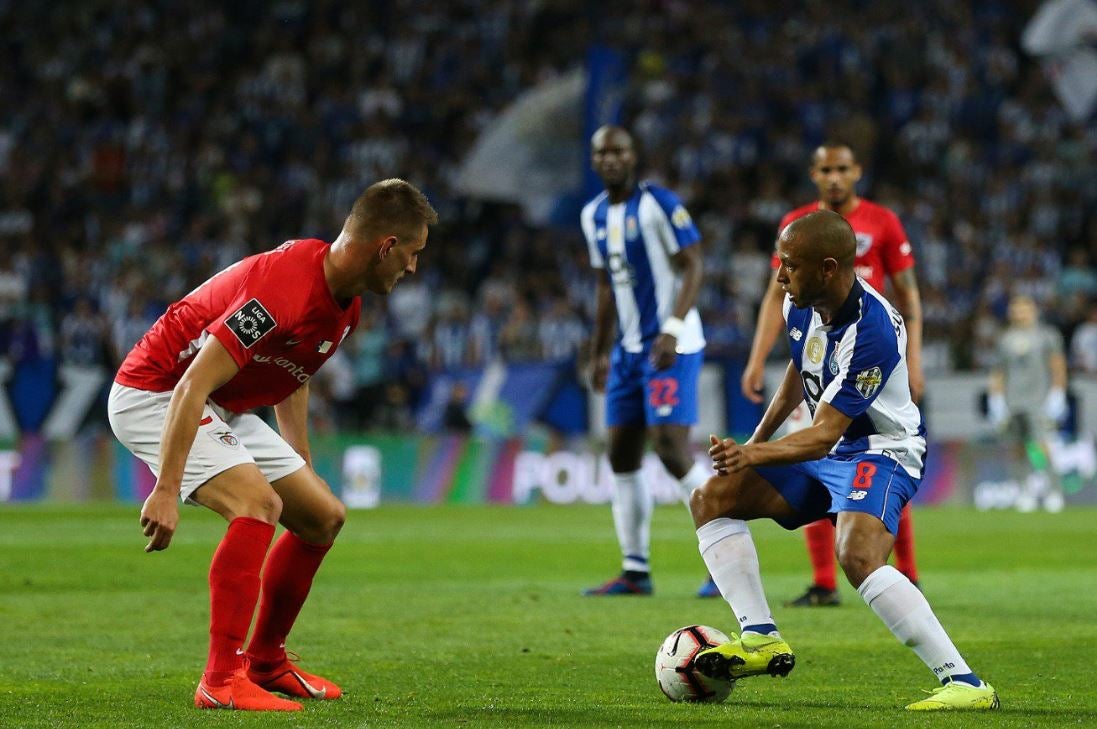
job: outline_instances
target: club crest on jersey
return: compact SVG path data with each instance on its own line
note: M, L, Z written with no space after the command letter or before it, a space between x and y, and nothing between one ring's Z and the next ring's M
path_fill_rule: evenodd
M256 344L260 339L276 327L276 322L270 314L256 298L252 298L226 319L225 325L245 348L249 348Z
M671 216L671 221L674 226L679 229L687 229L691 224L691 218L687 210L682 205L678 205L674 209Z
M856 256L860 257L866 254L872 246L874 241L873 235L866 233L856 233Z
M636 218L630 215L626 220L626 240L633 241L638 237L638 226Z
M877 391L882 383L882 370L878 367L874 367L858 373L855 379L855 387L860 394L866 399L872 397Z
M808 340L806 347L807 358L814 364L821 363L824 354L825 346L821 338L813 337Z

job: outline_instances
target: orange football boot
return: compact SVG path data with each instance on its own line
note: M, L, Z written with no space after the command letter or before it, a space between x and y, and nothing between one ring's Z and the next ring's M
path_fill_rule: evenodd
M278 697L260 687L249 678L245 669L241 668L233 673L231 681L227 685L218 687L207 686L203 678L199 684L194 697L195 706L201 709L222 709L252 711L300 711L303 707L299 703Z

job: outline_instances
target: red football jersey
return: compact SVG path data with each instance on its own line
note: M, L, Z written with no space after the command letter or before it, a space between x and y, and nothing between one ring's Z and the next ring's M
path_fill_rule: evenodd
M345 309L336 302L323 275L323 261L329 245L317 239L288 241L273 251L245 258L220 272L171 306L127 355L115 378L121 385L160 393L173 389L208 336L216 336L241 368L231 380L211 394L211 400L234 413L279 403L305 383L335 351L343 339L358 325L361 307L361 297L355 297Z
M886 279L914 265L912 249L898 216L887 208L861 198L858 204L846 218L856 234L857 248L855 263L855 273L879 292L883 293ZM818 201L791 211L782 218L778 230L781 231L794 220L821 209ZM775 270L780 264L775 252L771 264Z

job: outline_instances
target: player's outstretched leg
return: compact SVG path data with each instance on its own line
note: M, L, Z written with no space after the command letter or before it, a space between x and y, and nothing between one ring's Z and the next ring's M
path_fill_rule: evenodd
M899 641L912 649L942 683L941 687L930 692L930 696L907 706L908 710L925 711L957 709L978 710L998 709L999 703L998 695L993 687L980 679L969 667L939 622L926 599L907 577L888 564L873 571L858 587L858 591L869 606L883 621Z

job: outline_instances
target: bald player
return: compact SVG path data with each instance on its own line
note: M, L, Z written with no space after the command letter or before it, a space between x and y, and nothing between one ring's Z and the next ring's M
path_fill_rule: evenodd
M910 389L915 402L920 404L924 381L921 365L921 304L915 273L912 249L898 216L891 210L859 196L855 188L862 175L862 169L850 145L836 141L828 141L819 146L812 155L810 176L818 191L818 200L790 211L779 223L778 233L794 220L819 210L832 210L842 215L853 228L857 241L857 253L854 265L855 273L880 293L889 281L894 301L908 327L907 357ZM774 272L761 303L752 349L742 376L742 392L751 401L761 403L765 361L782 332L781 303L784 297L775 275L780 263L775 253L772 260ZM830 521L822 520L804 527L803 531L812 567L812 583L803 594L787 602L786 606L827 606L840 604L835 566L835 531ZM897 568L917 584L918 577L910 506L902 512L894 550ZM807 426L810 417L805 406L794 410L786 424L787 431Z
M995 709L999 703L995 690L972 672L944 630L924 596L905 575L887 564L901 511L920 486L926 450L925 431L919 411L911 397L906 358L907 336L903 318L883 297L855 275L856 237L848 222L835 212L818 210L792 223L782 231L777 248L780 265L776 279L785 293L783 312L792 358L783 381L752 437L744 444L711 436L710 456L717 474L691 495L691 509L697 529L700 551L716 584L737 617L742 635L697 655L697 669L712 678L730 680L761 674L785 676L794 668L794 653L779 633L762 588L758 558L746 521L766 517L791 530L822 517L836 519L838 560L850 582L901 643L911 648L942 683L929 697L906 706L908 710ZM770 442L778 426L804 400L813 418L810 427Z

